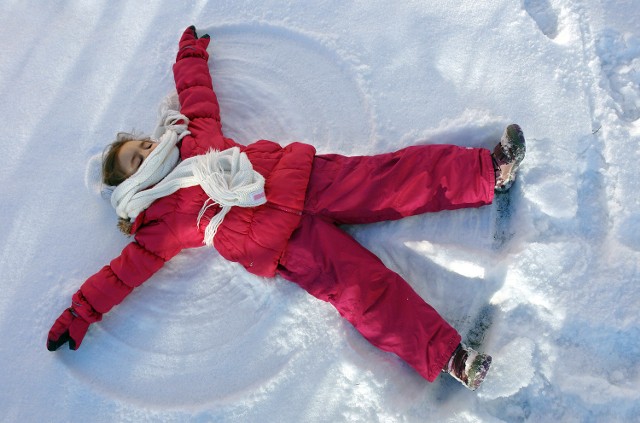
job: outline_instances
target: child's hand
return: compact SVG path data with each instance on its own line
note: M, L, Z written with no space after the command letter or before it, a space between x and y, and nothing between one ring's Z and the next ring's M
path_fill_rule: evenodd
M80 345L89 327L89 323L75 313L74 308L67 308L56 321L49 332L47 343L47 349L53 352L68 341L70 350L76 350Z

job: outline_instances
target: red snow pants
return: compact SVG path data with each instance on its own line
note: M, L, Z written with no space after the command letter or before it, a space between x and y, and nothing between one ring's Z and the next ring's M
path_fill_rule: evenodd
M448 145L426 145L406 148L397 152L373 156L346 157L339 155L318 155L314 160L302 221L292 236L280 262L278 273L284 278L297 284L314 296L330 303L369 341L378 348L396 354L431 382L435 380L461 340L461 336L397 274L386 267L380 259L339 228L339 224L357 224L393 220L422 213L486 205L493 201L495 177L489 150L464 148Z

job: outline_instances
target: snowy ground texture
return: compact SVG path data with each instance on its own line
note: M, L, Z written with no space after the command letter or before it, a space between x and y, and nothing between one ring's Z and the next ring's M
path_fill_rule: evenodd
M0 422L126 421L277 422L640 422L640 174L640 0L574 0L264 1L103 1L2 0L0 7L0 108L7 132L2 136L0 262L0 366L3 386L0 396ZM466 337L494 356L494 368L479 391L472 393L445 375L430 385L396 357L373 348L330 308L284 280L265 280L246 274L205 248L184 252L91 329L79 351L45 351L46 332L84 280L119 253L128 240L116 231L114 213L85 180L86 163L122 130L152 131L158 104L172 88L171 68L180 32L191 23L211 35L211 62L226 134L243 143L266 137L286 144L298 139L313 143L321 153L375 154L419 143L440 143L492 147L506 124L518 121L527 135L529 151L518 181L510 195L510 216L497 222L499 203L480 209L424 215L397 222L349 228L350 232L404 277Z

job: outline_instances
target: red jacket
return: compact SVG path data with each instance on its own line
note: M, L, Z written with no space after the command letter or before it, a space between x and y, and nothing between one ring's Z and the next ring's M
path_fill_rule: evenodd
M223 136L218 102L213 90L208 65L207 40L195 38L192 31L186 30L182 37L173 71L182 113L190 119L189 129L192 134L182 139L180 146L181 159L204 153L211 148L221 150L237 146L247 154L255 170L265 177L266 204L253 208L234 207L226 216L214 239L214 246L225 259L242 264L249 272L262 276L274 276L279 260L292 233L299 224L315 150L311 145L296 143L283 147L271 141L262 140L245 147ZM179 190L173 194L158 200L136 218L132 231L136 240L126 246L120 255L87 280L73 297L74 311L90 323L101 319L101 315L123 300L134 288L140 285L183 249L203 246L204 232L210 218L219 211L212 208L196 227L198 213L208 197L199 185Z

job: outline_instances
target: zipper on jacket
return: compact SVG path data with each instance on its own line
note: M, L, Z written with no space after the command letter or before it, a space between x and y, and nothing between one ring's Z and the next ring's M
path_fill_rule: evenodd
M272 203L266 203L265 206L266 206L273 209L279 210L284 212L301 216L304 213L301 211L289 208Z

